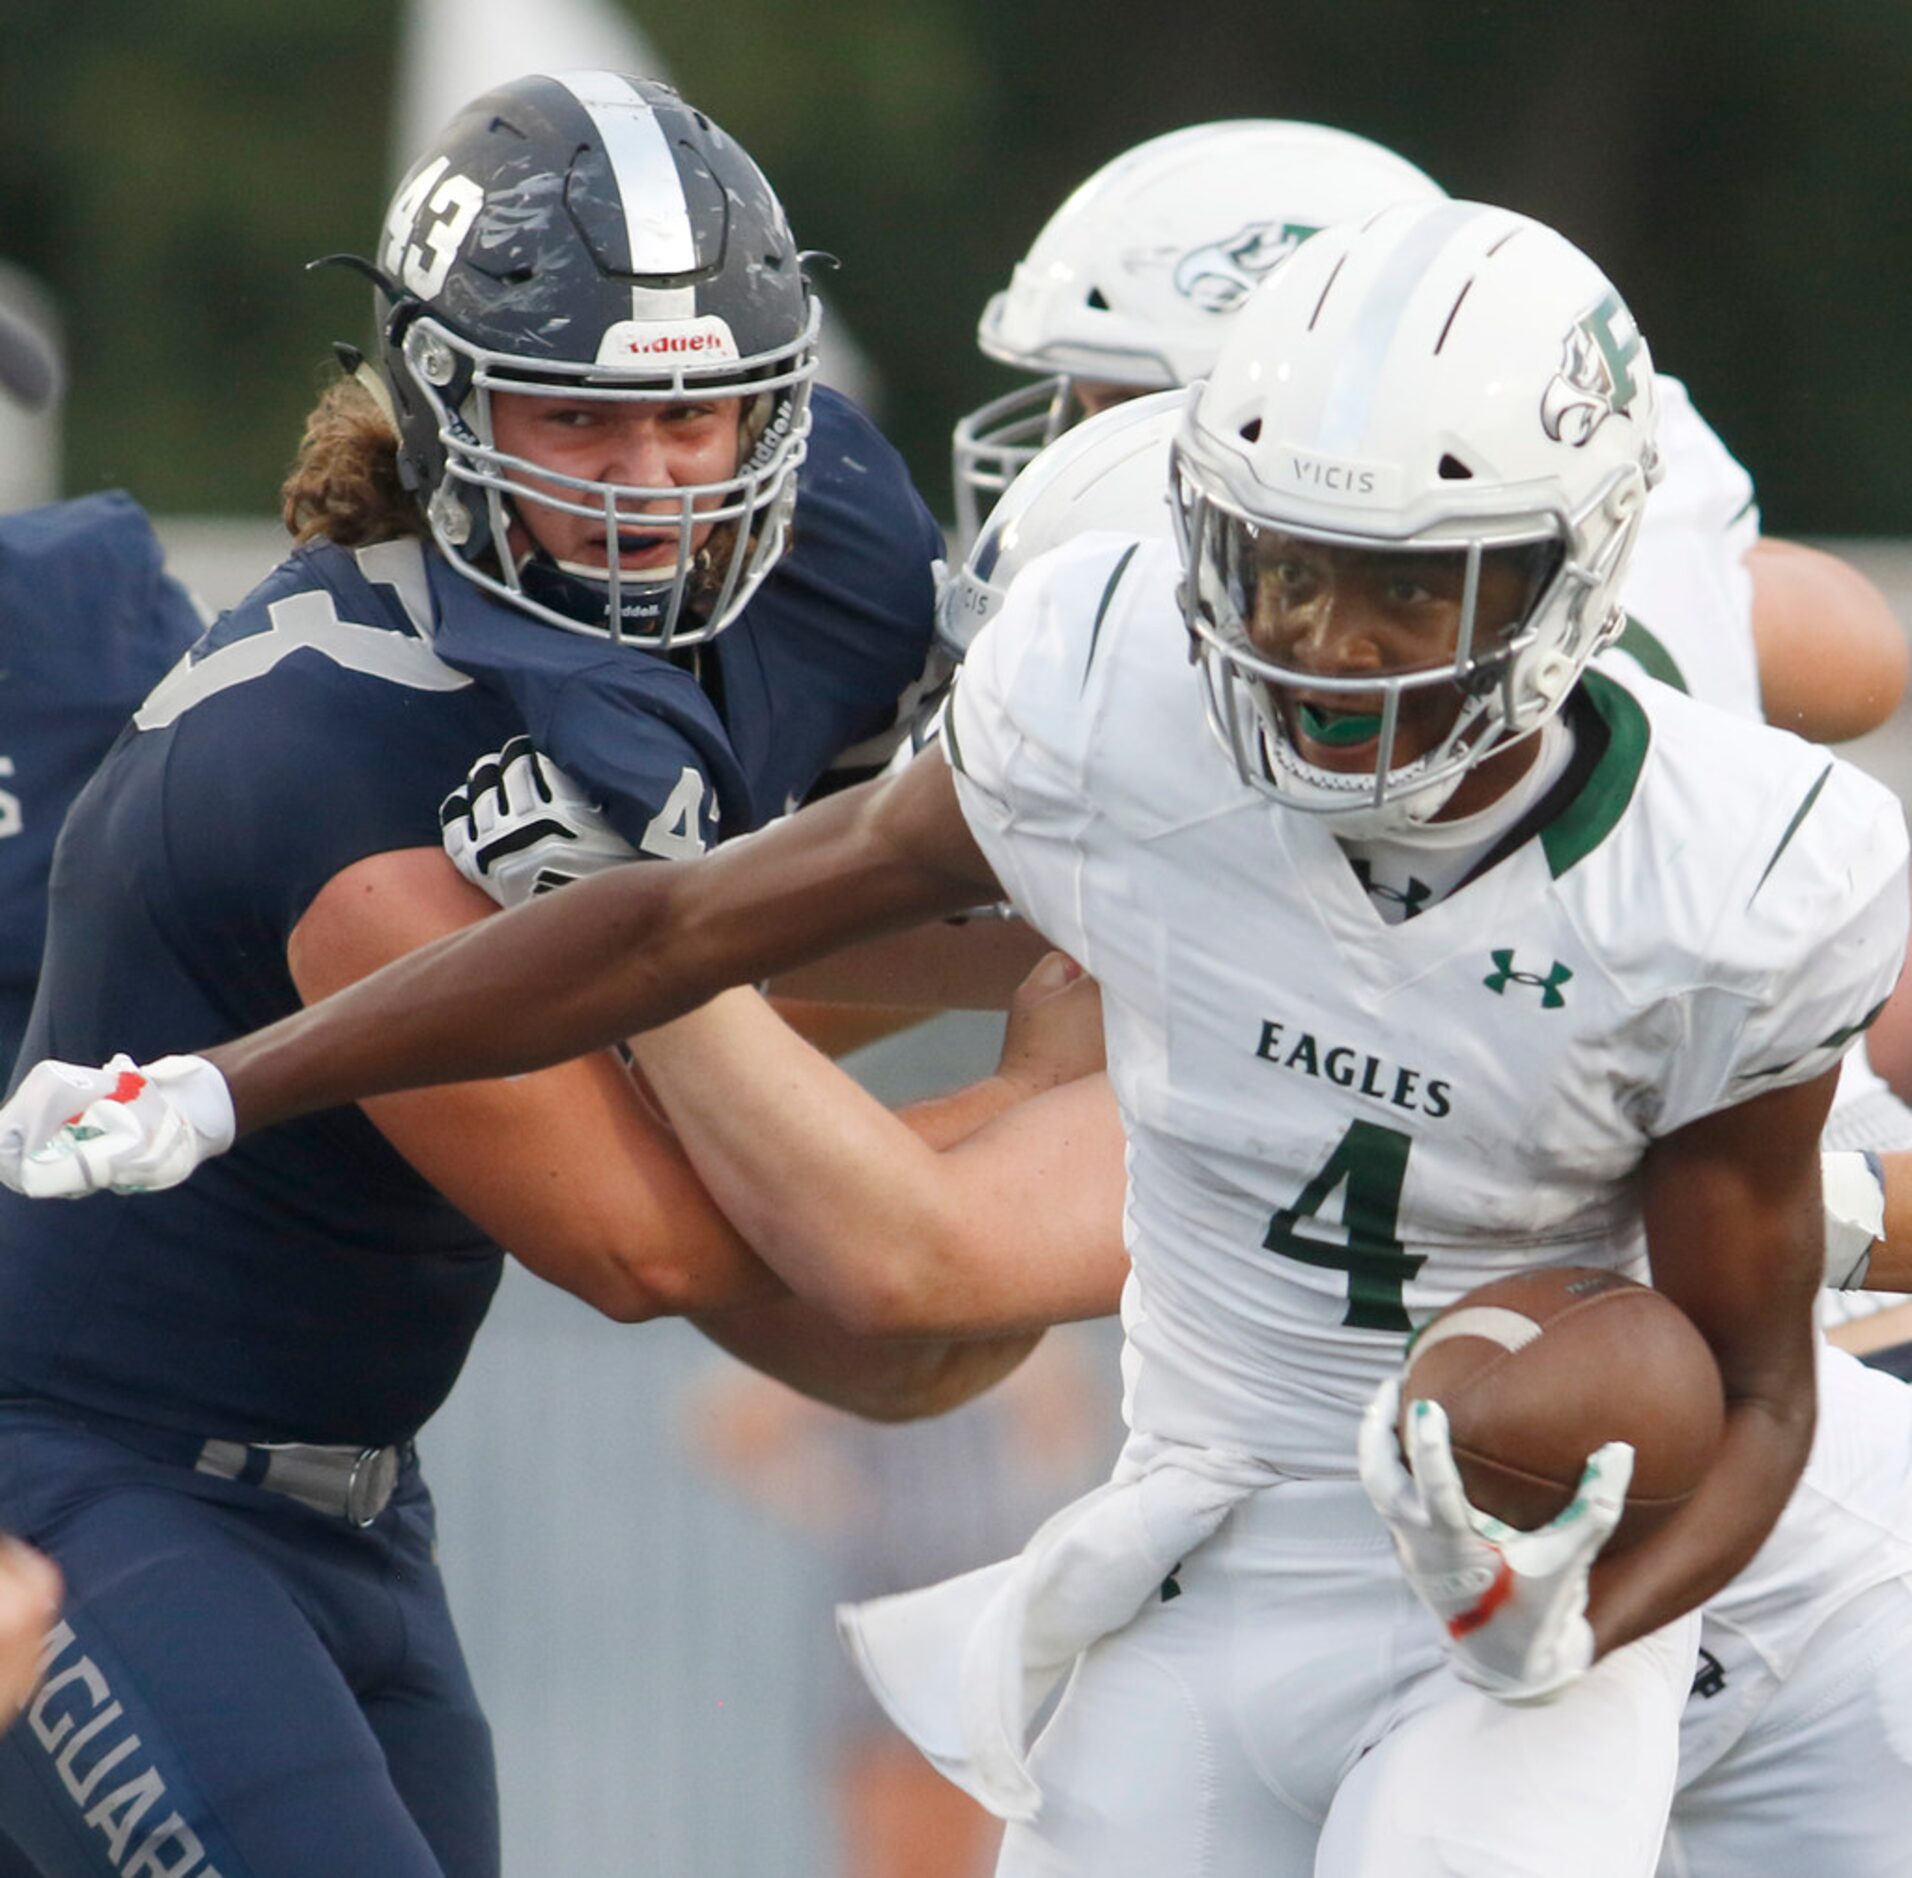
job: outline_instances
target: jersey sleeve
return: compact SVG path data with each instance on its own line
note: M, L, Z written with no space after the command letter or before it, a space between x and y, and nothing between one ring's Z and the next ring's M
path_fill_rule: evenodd
M691 672L645 652L537 625L448 570L438 556L427 559L437 617L433 644L438 656L508 708L539 750L600 804L618 832L642 852L680 859L702 851L720 835L752 825L750 789L716 708ZM473 748L469 763L490 752Z
M597 800L618 832L644 855L666 859L688 858L709 849L730 826L748 826L748 794L740 768L710 702L687 672L625 655L569 677L548 696L525 696L527 728L538 747Z
M1700 987L1683 1000L1683 1029L1652 1131L1657 1136L1766 1092L1812 1080L1835 1065L1876 1016L1892 989L1905 958L1908 932L1907 841L1903 810L1888 792L1849 764L1826 758L1816 773L1807 768L1804 794L1775 793L1762 839L1748 845L1749 864L1724 894Z
M813 429L802 469L790 551L782 567L817 599L818 626L846 651L857 650L900 680L890 688L891 698L915 677L931 647L938 572L944 557L944 537L910 477L905 461L864 412L838 393L819 386L813 400Z
M1092 947L1081 921L1080 880L1098 829L1098 817L1085 783L1092 715L1081 707L1080 690L1098 601L1123 550L1104 536L1070 544L1031 563L1015 582L1004 605L971 645L944 715L941 748L956 777L958 799L972 833L1013 905L1046 937L1093 972Z
M1759 517L1751 478L1692 405L1682 385L1662 376L1660 440L1665 476L1649 499L1621 594L1630 624L1610 657L1631 656L1649 674L1715 706L1752 719L1762 714L1752 621L1752 577L1744 559L1759 537Z

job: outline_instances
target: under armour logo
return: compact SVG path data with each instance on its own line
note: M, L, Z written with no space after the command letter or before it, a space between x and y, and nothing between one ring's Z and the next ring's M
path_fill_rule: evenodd
M1352 859L1352 866L1362 887L1374 898L1401 906L1403 920L1415 917L1432 896L1431 886L1410 875L1404 891L1373 879L1370 863L1364 857Z
M1541 1009L1556 1009L1564 1006L1565 1000L1560 988L1575 975L1565 964L1555 961L1546 975L1517 970L1514 965L1514 952L1510 949L1495 949L1490 956L1497 970L1482 981L1487 989L1501 996L1509 983L1534 986L1541 991Z
M1723 1692L1727 1685L1727 1675L1722 1663L1709 1651L1702 1648L1698 1654L1698 1665L1690 1694L1709 1700Z

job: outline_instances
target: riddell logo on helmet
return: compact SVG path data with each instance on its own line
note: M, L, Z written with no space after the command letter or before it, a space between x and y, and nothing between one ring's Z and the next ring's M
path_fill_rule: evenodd
M600 345L597 362L606 365L627 365L653 362L667 366L703 362L736 362L740 355L733 336L725 320L713 315L678 321L621 321L608 328Z

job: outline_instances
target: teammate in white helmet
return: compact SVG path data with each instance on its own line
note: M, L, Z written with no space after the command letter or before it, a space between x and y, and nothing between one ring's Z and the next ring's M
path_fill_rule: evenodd
M977 331L983 353L1034 377L1034 381L969 413L954 430L954 467L959 541L967 548L992 502L1035 454L1081 417L1145 392L1181 386L1207 375L1230 317L1274 266L1310 235L1332 222L1364 216L1395 201L1436 199L1444 192L1409 161L1364 138L1324 126L1276 120L1239 120L1191 126L1150 139L1112 160L1080 184L1044 226L1004 291L990 296Z
M1034 568L972 652L936 764L799 816L704 864L618 871L435 948L300 1016L91 1105L72 1128L29 1085L0 1124L36 1187L154 1184L181 1176L208 1148L191 1111L227 1094L240 1130L383 1087L507 1073L593 1045L858 932L956 909L999 887L1102 982L1112 1075L1130 1140L1129 1450L1116 1480L979 1589L998 1591L967 1651L947 1600L869 1615L862 1641L921 1740L1018 1824L1003 1869L1640 1872L1657 1859L1699 1604L1751 1558L1797 1480L1812 1434L1811 1296L1821 1272L1816 1140L1840 1052L1890 985L1905 945L1904 827L1883 790L1795 741L1585 667L1618 628L1617 589L1652 468L1652 365L1622 302L1568 243L1515 215L1459 203L1397 209L1308 243L1245 310L1179 441L1177 499L1184 549L1092 538ZM1684 1513L1591 1579L1628 1457L1595 1456L1580 1518L1531 1545L1444 1522L1389 1461L1383 1389L1366 1464L1413 1589L1462 1636L1450 1642L1409 1601L1351 1461L1361 1404L1397 1367L1408 1326L1485 1278L1541 1260L1646 1269L1708 1336L1732 1403L1721 1457ZM1081 1653L1072 1692L1027 1768L1024 1705ZM1418 909L1377 901L1359 883L1408 861L1429 890ZM1448 1575L1458 1556L1508 1585L1506 1602L1476 1612Z

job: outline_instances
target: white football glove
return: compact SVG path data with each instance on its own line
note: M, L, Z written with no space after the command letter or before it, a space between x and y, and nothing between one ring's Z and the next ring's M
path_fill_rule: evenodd
M1450 1447L1447 1417L1438 1403L1417 1400L1407 1428L1409 1473L1395 1435L1400 1393L1398 1378L1379 1388L1363 1416L1358 1447L1361 1478L1368 1495L1388 1525L1400 1563L1415 1592L1444 1626L1453 1668L1462 1679L1506 1702L1550 1700L1577 1679L1593 1660L1594 1640L1586 1615L1590 1567L1620 1518L1633 1467L1634 1451L1626 1442L1607 1442L1588 1461L1572 1503L1546 1526L1528 1533L1470 1506Z
M640 858L577 784L539 753L528 737L519 737L475 763L464 785L446 798L440 810L444 848L462 875L507 909L579 878Z
M167 1188L182 1182L201 1162L227 1150L234 1140L235 1124L229 1089L217 1069L197 1055L170 1056L142 1068L122 1053L99 1070L49 1060L35 1066L0 1112L0 1181L29 1197L78 1198L104 1189L123 1194Z
M1826 1253L1825 1284L1832 1288L1853 1289L1865 1286L1874 1243L1885 1236L1884 1170L1878 1154L1869 1150L1853 1151L1828 1151L1822 1154L1822 1183Z

